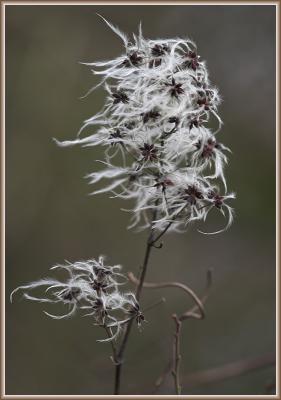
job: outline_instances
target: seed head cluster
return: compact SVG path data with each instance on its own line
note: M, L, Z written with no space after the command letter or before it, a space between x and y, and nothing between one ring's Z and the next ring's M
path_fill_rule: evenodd
M107 96L103 109L84 123L76 140L58 142L62 147L77 144L84 146L103 146L105 150L104 168L87 175L91 184L107 181L102 187L94 191L93 194L108 192L114 197L134 200L131 227L137 226L141 229L150 226L149 214L154 210L154 229L162 230L172 221L172 230L183 231L192 220L204 220L211 209L216 209L228 219L225 229L233 222L233 211L226 201L235 197L233 193L227 194L227 187L224 175L224 167L227 162L226 152L230 151L216 137L223 124L216 110L221 101L217 88L211 85L206 65L199 55L195 44L189 39L170 39L148 40L143 37L141 26L137 35L133 35L133 41L111 24L105 20L112 30L122 39L125 49L124 54L112 60L87 64L93 68L93 73L102 77L101 82L90 91L103 84ZM208 126L211 119L217 122L217 129L213 132Z
M11 301L15 292L22 291L25 299L43 303L59 304L68 309L65 313L58 315L44 311L45 314L54 319L62 319L70 317L77 311L82 311L84 316L92 316L95 325L106 327L109 337L99 341L109 341L116 338L124 325L131 319L135 319L139 327L144 320L144 318L134 294L130 292L121 292L118 287L126 283L126 278L120 271L121 265L109 266L104 265L104 257L100 256L98 260L94 260L81 261L73 263L68 262L64 265L57 265L51 268L51 270L60 269L65 270L68 275L68 279L64 281L51 278L42 279L17 288L12 292L10 297ZM37 297L28 293L32 290L45 288L44 295Z

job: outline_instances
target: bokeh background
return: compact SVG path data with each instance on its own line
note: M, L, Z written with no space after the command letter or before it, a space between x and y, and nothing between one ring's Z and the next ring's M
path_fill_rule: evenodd
M105 94L101 88L82 101L78 98L98 81L85 66L78 63L115 57L123 50L121 42L95 13L101 14L128 33L136 31L138 23L142 19L145 36L153 38L180 36L189 36L197 43L200 56L207 61L213 83L219 87L224 101L219 110L225 124L220 139L233 150L226 173L229 189L237 192L235 223L228 232L214 236L199 235L194 225L185 235L171 234L166 237L163 249L154 251L147 278L152 281L173 279L187 283L200 294L204 289L206 272L209 267L215 268L213 290L207 304L207 318L203 321L187 321L183 327L182 350L183 394L264 394L275 378L274 364L233 378L195 386L189 382L189 374L241 360L252 359L275 352L275 6L251 6L162 5L82 6L18 6L8 5L6 9L6 180L7 221L6 230L6 289L7 293L6 326L6 394L112 394L113 367L110 358L110 345L95 343L104 334L86 318L75 317L69 320L53 321L43 314L44 305L24 302L19 295L11 306L8 299L9 292L16 286L49 275L48 268L66 259L73 261L106 254L110 262L123 264L125 271L138 269L143 257L146 235L126 230L130 216L119 209L130 205L104 195L89 197L91 189L82 176L98 167L94 160L102 158L102 149L58 148L51 138L68 139L74 138L83 120L97 112L103 104ZM184 296L172 288L163 292L145 292L143 303L144 307L164 296L167 302L146 314L148 322L141 333L135 329L127 349L123 381L123 394L173 394L173 385L170 376L156 392L153 384L171 357L173 324L170 314L182 311L189 304ZM209 220L205 229L216 229L224 222L217 217Z

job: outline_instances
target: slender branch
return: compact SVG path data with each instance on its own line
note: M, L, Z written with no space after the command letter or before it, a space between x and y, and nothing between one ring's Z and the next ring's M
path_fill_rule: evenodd
M207 278L206 287L204 292L203 295L200 300L202 305L204 305L209 296L211 287L212 286L213 276L212 278L213 271L210 267L207 272ZM182 321L189 318L200 319L202 319L202 313L198 314L197 313L198 309L199 310L201 311L197 304L195 306L190 309L179 317L181 321Z
M187 286L181 283L177 282L159 282L155 283L147 282L143 282L143 287L146 288L155 289L164 288L175 287L180 289L187 293L188 295L192 297L196 304L195 308L193 306L191 310L190 310L183 314L184 315L185 315L189 312L194 312L194 309L199 309L201 313L202 320L205 316L204 306L202 302L199 298L194 292L194 291ZM136 278L132 272L129 272L128 275L129 280L136 285L138 285L140 281Z
M125 331L117 356L117 362L115 372L115 381L114 394L120 394L120 386L123 358L124 354L132 327L134 319L131 319L126 326ZM157 208L156 208L153 213L150 232L149 236L147 240L145 254L140 276L139 282L136 291L136 298L139 302L141 294L144 281L148 265L149 259L153 245L153 234L154 236L153 222L156 218Z
M174 335L174 341L173 362L173 367L172 374L174 378L175 390L176 394L179 395L181 394L180 373L180 364L181 360L180 345L180 341L181 329L182 323L176 314L172 315L172 319L173 318L175 322L176 328Z
M138 279L131 275L131 279L133 277L137 286L136 293L136 298L139 302L143 287L147 287L147 284L144 282L147 269L152 248L158 246L155 246L156 242L166 233L174 221L170 222L161 233L156 236L154 234L153 221L156 220L157 214L157 208L155 208L152 218L150 232L149 236L147 240L145 254L143 264L141 270L140 278ZM123 358L131 330L134 319L128 321L126 326L124 335L122 340L120 346L116 359L115 379L115 383L114 394L119 394L120 390L120 386ZM196 303L196 307L200 310L200 318L204 318L205 314L203 304L194 292L187 286L177 282L169 282L167 283L160 283L161 287L176 287L180 288L190 295ZM155 284L150 284L152 285L156 288ZM158 287L160 287L158 283Z
M198 319L202 319L205 317L204 306L203 306L207 299L209 295L210 290L212 283L212 269L207 270L207 281L205 290L199 302L194 299L197 305L195 305L185 312L179 317L175 314L172 316L176 323L176 332L174 336L177 342L178 349L179 347L180 336L181 330L181 324L184 320L189 318ZM175 355L175 349L174 351L173 360L169 362L161 376L157 380L155 384L158 389L163 383L166 377L171 372L175 380L175 386L177 395L178 386L180 388L179 379L179 360L177 363L177 358ZM156 288L160 284L152 284L145 282L144 287ZM182 286L191 290L188 286L176 282L176 286L182 288ZM131 281L136 279L131 272L128 275ZM170 284L175 282L168 282ZM170 287L175 285L169 285ZM199 298L195 295L197 299ZM203 313L201 312L203 308ZM200 311L200 313L197 312Z
M180 210L166 226L163 230L163 231L159 233L159 234L154 237L152 243L153 247L160 248L162 247L162 242L161 244L157 246L156 243L169 229L173 223L174 223L176 219L180 214L185 207L184 205Z
M169 222L168 224L161 233L156 236L153 240L152 244L155 248L155 243L168 231L174 221Z
M153 228L151 228L150 234L148 239L147 242L146 250L143 265L141 271L141 273L139 283L137 287L136 294L136 299L139 301L146 273L148 265L148 263L152 247L153 241Z

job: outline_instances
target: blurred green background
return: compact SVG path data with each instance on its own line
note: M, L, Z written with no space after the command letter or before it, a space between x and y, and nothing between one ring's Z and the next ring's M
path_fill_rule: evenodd
M87 62L115 57L123 51L121 42L95 14L101 14L128 33L136 30L141 19L145 36L150 38L188 36L197 43L200 56L207 61L212 82L219 87L224 101L219 110L225 124L219 138L233 150L226 173L229 189L237 192L235 224L228 232L214 236L201 236L193 225L186 234L171 234L166 237L164 248L153 252L147 279L152 281L173 279L187 283L200 294L204 289L206 272L209 267L215 268L213 290L207 304L207 318L203 321L187 321L183 327L182 350L182 378L185 394L263 394L276 373L273 366L212 384L189 387L187 374L275 351L275 6L263 6L163 6L126 5L120 6L38 6L11 6L6 6L6 222L6 288L7 292L6 329L6 394L111 394L113 375L109 344L94 342L104 334L86 318L75 317L65 321L53 321L43 314L44 305L29 303L17 296L11 306L8 299L9 292L18 285L50 275L48 269L56 263L91 258L105 253L110 263L122 263L125 271L138 269L143 257L146 235L126 230L130 216L119 209L131 205L104 195L89 197L91 189L82 177L96 168L95 160L102 158L102 148L57 148L51 138L68 139L74 138L83 120L97 112L103 104L105 94L101 88L82 101L78 98L99 80L78 61ZM188 304L184 296L173 289L160 292L144 292L143 305L148 305L165 295L166 303L146 313L147 322L140 334L136 328L127 349L123 380L123 394L151 394L155 392L154 383L171 357L173 324L170 314L183 311ZM157 394L173 394L173 386L169 376ZM209 220L205 229L216 229L224 223L219 216Z

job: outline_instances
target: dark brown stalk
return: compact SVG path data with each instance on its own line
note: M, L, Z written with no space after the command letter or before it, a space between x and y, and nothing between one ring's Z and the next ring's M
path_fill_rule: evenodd
M176 328L174 336L173 358L170 364L166 367L164 372L161 377L157 379L156 386L159 387L163 382L166 375L171 372L174 379L175 384L175 388L176 394L181 394L180 373L180 362L181 358L180 349L180 337L181 333L182 321L190 318L199 320L205 318L204 304L208 298L210 289L212 284L212 269L207 270L207 282L205 291L201 299L194 293L192 289L188 287L188 286L178 282L159 282L155 283L147 282L143 282L143 287L153 289L163 288L174 287L180 288L190 296L191 296L195 303L195 305L179 316L175 314L172 315L176 325ZM129 272L128 275L129 280L137 286L139 282L138 279L134 276L132 272Z
M205 312L203 303L206 301L212 281L212 273L210 269L207 273L207 284L205 292L201 300L198 297L191 288L181 283L177 282L156 282L158 283L143 282L143 287L153 289L173 287L179 288L193 298L195 305L189 309L180 316L179 317L175 314L172 315L176 326L174 336L173 353L173 357L169 371L171 372L174 379L175 391L177 395L181 395L180 370L181 355L180 350L180 340L182 324L182 321L189 318L198 319L204 319L205 315ZM129 280L136 285L140 284L138 280L133 274L134 273L129 272L128 275ZM160 384L162 383L163 379L160 378Z
M128 340L134 319L129 320L126 326L124 335L118 352L115 373L115 383L114 394L120 394L120 385L122 368L124 352L127 345ZM153 235L153 230L151 227L151 231L147 243L145 255L143 265L141 272L140 281L136 291L136 299L139 301L146 272L151 251L152 245L150 242Z
M175 391L177 395L181 395L180 371L181 354L180 351L180 341L181 329L182 323L176 314L172 315L173 320L174 319L176 327L174 335L174 342L173 361L173 365L172 374L174 378L175 390Z
M159 239L166 233L171 226L174 221L170 221L172 222L169 222L162 232L156 236L153 240L153 247Z
M144 259L141 270L139 281L136 290L136 300L140 301L143 285L147 269L152 248L157 240L158 240L159 236L155 239L154 236L153 222L157 216L157 209L155 208L152 218L150 232L149 236L147 240L145 254ZM115 381L114 394L120 394L120 385L122 368L123 362L124 354L128 341L131 330L134 320L135 319L131 319L127 324L125 330L123 338L121 342L119 350L117 354L117 359L115 373ZM163 236L167 231L171 225L171 224L159 235Z

